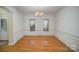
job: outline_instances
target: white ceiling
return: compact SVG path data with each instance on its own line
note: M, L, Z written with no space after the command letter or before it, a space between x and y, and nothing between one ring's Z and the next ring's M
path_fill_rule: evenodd
M16 6L14 7L25 14L33 14L40 9L46 14L54 14L59 11L59 10L63 8L63 6Z

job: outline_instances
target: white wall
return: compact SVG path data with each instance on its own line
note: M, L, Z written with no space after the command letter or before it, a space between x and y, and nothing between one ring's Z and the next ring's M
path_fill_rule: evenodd
M14 40L15 42L22 38L24 35L24 15L17 11L16 10L16 15L14 17L14 22L13 20L14 28Z
M24 31L25 35L53 35L53 26L54 22L53 24L54 18L52 15L45 15L41 17L36 16L32 15L26 15L25 18L24 25L25 33ZM49 31L43 31L43 19L49 19ZM34 31L30 31L30 25L29 20L32 19L36 19L36 26L35 24L36 28L35 26L36 30Z
M66 7L59 12L55 15L56 25L56 35L59 39L60 37L61 42L62 41L71 48L75 50L75 51L79 51L79 7L75 7L77 6L73 7ZM70 35L66 34L68 33L72 34L72 35ZM74 35L74 36L71 36L73 35ZM75 37L74 37L75 36L77 36Z
M13 45L14 44L20 39L24 36L24 15L19 11L12 7L6 7L12 12L13 16L13 40L10 41L12 42L8 45Z

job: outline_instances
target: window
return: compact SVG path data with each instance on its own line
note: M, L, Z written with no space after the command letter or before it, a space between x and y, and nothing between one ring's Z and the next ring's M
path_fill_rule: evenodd
M30 19L30 31L35 31L35 19Z
M44 19L43 31L49 31L49 20L48 19Z

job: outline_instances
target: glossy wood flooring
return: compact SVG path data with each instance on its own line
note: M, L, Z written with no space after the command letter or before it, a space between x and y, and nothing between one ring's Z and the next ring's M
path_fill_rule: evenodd
M69 52L74 51L69 48L55 37L53 36L26 36L24 37L20 40L13 46L11 46L5 45L0 48L0 51L11 52Z

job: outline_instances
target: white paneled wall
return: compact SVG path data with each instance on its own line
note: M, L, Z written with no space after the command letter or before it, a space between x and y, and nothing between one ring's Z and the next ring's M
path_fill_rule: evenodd
M75 50L75 51L79 51L79 42L78 44L79 40L79 7L75 7L77 6L73 7L66 7L60 11L58 11L60 12L55 15L56 25L56 35L59 39L60 37L61 42L62 41L71 48ZM68 35L68 33L69 33L69 34ZM69 35L70 34L72 35ZM76 39L76 37L77 37L77 38Z
M52 15L45 15L41 17L32 15L26 15L25 18L24 24L24 28L25 32L24 30L25 35L53 35L53 30L54 18ZM43 21L44 19L48 19L49 21L49 31L43 31ZM35 24L36 28L35 26L35 31L30 31L30 19L35 19L36 23Z

